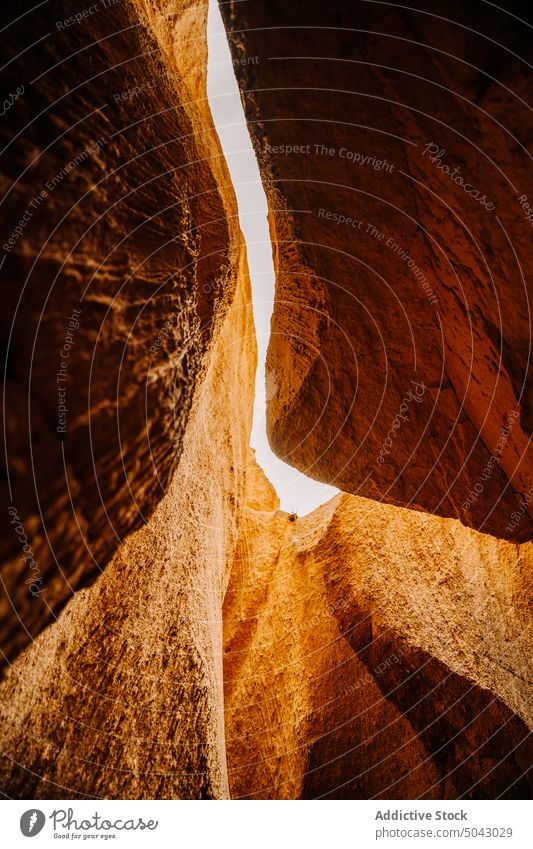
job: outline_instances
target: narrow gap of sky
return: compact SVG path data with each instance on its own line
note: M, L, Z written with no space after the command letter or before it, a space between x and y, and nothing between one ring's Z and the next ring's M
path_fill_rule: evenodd
M256 452L257 461L276 490L283 510L302 516L324 503L339 491L335 488L307 477L278 458L270 449L266 432L266 393L265 376L266 358L274 299L275 278L267 214L267 202L246 123L228 43L217 0L210 0L208 23L208 60L207 91L210 108L236 193L240 226L246 242L258 349L258 366L256 375L253 424L251 443Z

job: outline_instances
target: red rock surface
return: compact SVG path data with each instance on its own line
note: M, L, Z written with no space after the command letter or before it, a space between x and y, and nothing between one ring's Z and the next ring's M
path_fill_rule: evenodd
M275 452L297 468L355 494L459 519L469 526L516 542L531 539L533 508L531 341L531 227L524 198L533 206L530 44L526 4L514 1L503 9L481 2L380 3L312 2L299 4L275 1L267 3L221 3L269 203L277 273L277 297L267 369L277 392L268 405L269 436ZM422 398L411 398L417 384Z
M233 557L243 504L256 358L247 269L231 186L206 102L206 2L177 4L121 2L57 33L32 54L11 64L24 78L42 76L7 116L19 128L49 106L24 132L11 157L2 160L5 187L32 156L42 154L11 193L5 229L42 184L100 133L108 139L100 152L64 178L24 229L1 269L10 283L8 329L15 299L22 296L8 350L9 455L12 495L37 563L38 593L32 596L25 582L29 568L11 526L1 571L7 591L2 610L4 649L10 661L1 684L0 787L14 798L220 798L228 795L223 722L221 605ZM80 300L81 318L75 329L68 369L68 416L64 441L56 433L56 371L67 317ZM40 8L9 43L13 53L51 24ZM53 6L60 20L73 12L69 3ZM7 18L15 17L15 3L1 8ZM33 454L27 441L26 427L31 428Z
M10 666L0 687L2 714L0 721L0 787L12 798L170 798L193 799L226 798L229 794L226 762L222 681L222 627L221 606L235 549L244 501L244 480L250 424L255 342L245 273L235 298L216 336L200 391L195 395L178 466L167 491L145 526L130 535L92 586L76 592L59 615ZM240 416L234 414L241 398Z

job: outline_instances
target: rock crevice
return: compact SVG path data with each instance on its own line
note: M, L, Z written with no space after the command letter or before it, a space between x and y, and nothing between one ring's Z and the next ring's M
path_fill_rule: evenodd
M7 355L5 444L8 467L1 558L3 659L0 779L2 792L11 798L284 798L519 798L530 793L532 522L524 495L531 483L527 247L530 230L515 192L529 192L522 105L528 99L525 32L495 6L439 2L407 10L394 3L223 3L235 59L253 55L258 61L236 64L268 199L277 286L268 363L268 426L272 445L290 464L345 491L304 518L285 513L249 447L257 354L246 256L234 195L206 97L206 0L127 0L58 30L29 54L21 51L42 35L44 7L27 15L6 41L8 90L27 80L26 91L2 117L3 263L6 308L1 331ZM459 168L486 198L468 196L443 165ZM20 13L9 0L0 13L7 25ZM70 17L70 4L54 4L58 22Z

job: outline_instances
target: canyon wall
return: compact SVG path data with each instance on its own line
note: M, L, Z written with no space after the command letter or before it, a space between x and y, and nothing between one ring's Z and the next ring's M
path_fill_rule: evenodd
M522 101L527 99L521 30L492 6L474 27L477 4L406 10L394 4L232 3L223 5L269 203L278 284L267 370L270 439L291 464L347 490L303 519L285 513L249 449L256 350L247 266L233 191L206 101L206 0L113 1L78 19L63 0L8 30L7 88L18 93L2 118L2 265L6 303L1 329L7 357L5 391L7 472L1 557L3 658L0 787L11 798L514 798L529 794L530 665L528 643L533 553L529 509L531 415L525 206L518 199L528 191ZM450 178L456 166L486 198L475 198ZM20 14L19 5L7 1L0 12L6 26Z
M129 2L113 4L72 23L72 4L65 2L25 15L24 26L12 24L4 44L11 60L5 71L7 90L26 89L1 122L3 151L0 161L3 198L2 228L4 299L2 338L7 357L5 395L8 474L2 476L4 502L11 506L2 515L2 651L9 659L37 635L75 591L95 579L128 533L146 523L169 485L178 463L195 387L201 378L217 319L234 299L238 262L234 200L205 104L206 3L182 3L172 16L162 17L164 6ZM20 4L8 2L2 5L3 24L17 18ZM187 42L194 68L179 53ZM28 54L25 46L40 39L39 45Z
M532 789L527 773L532 756L531 735L530 624L533 546L517 546L465 528L458 522L342 494L304 518L297 518L279 510L279 502L258 468L249 475L248 509L224 606L226 731L230 785L233 798L528 798Z
M248 402L253 390L254 336L246 284L240 288L215 341L205 378L195 397L177 469L167 491L145 526L129 536L92 587L79 590L58 617L11 666L0 689L3 712L0 733L2 744L1 786L14 798L219 798L228 796L224 735L221 607L227 581L224 566L232 562L240 518L251 413ZM240 402L244 411L241 417L234 416Z
M533 523L531 320L531 229L533 189L531 162L531 44L527 3L515 1L501 8L481 2L378 3L314 2L298 4L274 0L268 3L221 3L270 209L277 275L277 291L267 371L274 390L268 406L268 434L275 452L303 472L354 494L462 520L466 525L519 543L531 539Z
M10 188L6 233L43 181L64 172L5 255L2 272L9 285L5 332L9 374L6 390L10 419L7 441L11 503L18 514L4 536L4 653L10 662L1 687L2 792L14 798L208 798L228 796L222 701L221 606L240 522L248 447L256 356L246 259L237 220L235 200L206 104L206 4L120 4L58 30L31 58L14 58L12 74L37 80L10 116L23 133L2 161L4 186ZM67 413L65 433L58 433L56 378L65 348ZM36 38L46 20L30 15L20 40ZM106 142L67 171L68 163L101 135ZM60 21L73 10L65 3L53 6ZM5 4L1 13L15 19L15 4ZM8 44L15 57L21 45L15 36Z
M251 133L269 203L276 278L276 298L267 363L269 439L278 456L307 474L348 492L303 519L285 514L258 474L248 493L249 507L224 607L227 747L231 795L242 798L484 798L529 796L531 676L528 648L531 599L533 473L531 447L531 175L530 42L525 4L516 1L502 10L483 3L326 3L221 3Z

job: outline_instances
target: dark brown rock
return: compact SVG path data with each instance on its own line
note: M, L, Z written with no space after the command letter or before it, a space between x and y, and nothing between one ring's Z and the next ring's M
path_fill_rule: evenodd
M219 798L228 796L223 717L221 604L234 554L243 503L256 359L248 276L234 196L206 101L206 4L184 0L169 11L165 3L117 3L109 15L100 10L34 56L44 69L54 62L59 48L75 56L42 84L46 103L69 84L68 105L59 100L47 112L48 131L84 114L85 120L72 131L72 150L82 149L94 131L110 137L102 151L51 193L48 216L30 222L10 259L13 287L22 287L22 271L46 243L49 225L75 205L31 277L33 299L23 300L25 324L15 326L18 347L8 352L13 373L7 395L20 403L20 415L11 407L8 447L14 498L44 582L37 598L28 596L19 547L2 567L7 582L5 643L11 659L0 687L2 704L0 778L2 792L13 798ZM84 295L69 364L69 416L64 442L57 440L54 399L57 350L65 336L63 314ZM37 338L31 387L31 428L37 505L32 507L33 480L25 433L28 362L33 336ZM39 324L39 313L54 275L62 270ZM60 155L48 165L52 173L67 155L60 146ZM24 152L33 136L29 128L19 148ZM26 184L33 194L39 181L33 173ZM93 186L86 199L75 207L83 188ZM31 24L17 35L27 40L34 31ZM132 84L139 90L114 102ZM105 100L109 104L91 117L88 113Z
M69 3L39 7L5 42L13 58L0 128L9 144L0 163L6 213L2 227L6 300L8 506L2 563L5 671L0 687L0 789L11 798L316 798L514 798L530 794L528 730L531 726L530 622L533 546L496 539L514 497L499 491L512 478L514 494L525 491L529 466L524 442L532 420L526 394L528 346L521 298L490 209L473 211L419 147L435 124L421 109L453 115L454 127L441 129L447 146L480 185L490 183L504 227L511 224L513 205L471 146L479 136L518 186L524 171L522 154L509 147L507 130L493 132L494 116L525 133L510 99L440 51L455 49L508 85L524 85L519 69L476 33L455 27L390 5L358 4L365 27L346 28L357 6L308 6L291 31L267 32L255 47L338 52L317 93L319 60L299 59L294 75L274 56L251 65L274 86L248 98L271 142L279 124L311 146L314 123L330 146L301 156L260 155L270 198L279 286L269 364L271 431L278 448L287 443L295 461L373 497L342 494L303 519L280 511L277 497L249 454L256 349L247 268L233 193L206 101L206 3L129 0L67 23ZM356 147L376 137L374 150L395 165L387 172L353 164L355 178L333 192L340 209L364 197L364 214L380 231L361 233L358 253L325 205L347 165L341 151L348 118ZM405 420L371 479L361 483L361 472L407 393ZM415 283L379 233L388 230L432 276L435 296ZM482 495L461 509L487 534L431 512L457 515L482 461ZM425 197L431 188L467 217L469 230ZM525 46L516 22L498 36L517 53ZM433 79L408 88L393 64ZM58 385L69 399L64 432L58 432ZM370 428L372 405L379 406L383 365L389 367L382 412ZM459 404L470 347L476 356L463 408ZM497 318L483 259L490 260L501 310ZM520 539L531 527L520 509L509 534ZM348 66L363 94L339 93ZM254 4L230 4L231 15L263 15ZM274 2L267 10L290 23L295 13ZM513 245L522 258L526 232L517 226ZM466 96L493 119L457 105ZM486 255L480 260L468 239L474 230ZM485 34L502 18L490 7ZM458 90L452 97L438 89L444 78ZM254 33L235 34L238 51ZM432 342L440 319L442 352ZM465 26L474 12L456 8ZM470 145L454 146L459 128ZM273 126L263 109L271 97ZM408 98L410 111L389 101ZM10 2L1 14L20 13Z

